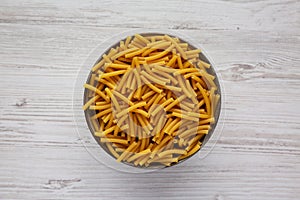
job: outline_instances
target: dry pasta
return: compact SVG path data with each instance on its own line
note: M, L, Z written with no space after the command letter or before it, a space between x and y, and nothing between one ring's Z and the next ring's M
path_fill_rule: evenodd
M211 66L207 60L202 60L203 56L200 49L196 49L192 46L178 38L172 36L159 34L137 34L128 37L106 52L92 68L90 77L84 87L86 91L83 108L94 136L105 150L118 161L140 167L163 166L170 166L193 155L201 148L204 138L213 128L219 110L220 90L217 86L216 78L211 70Z

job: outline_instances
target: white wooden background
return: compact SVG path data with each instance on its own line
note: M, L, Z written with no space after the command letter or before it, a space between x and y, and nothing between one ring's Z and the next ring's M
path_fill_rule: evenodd
M300 13L300 2L296 0L285 1L279 0L238 0L198 1L194 0L152 1L60 0L45 1L39 0L26 0L20 1L0 0L0 160L0 199L36 199L53 200L64 199L73 200L126 199L131 200L154 199L255 200L295 200L300 198ZM108 39L113 35L134 28L151 28L174 29L199 41L216 63L216 70L222 75L222 83L226 92L226 120L222 135L213 151L204 159L193 158L180 165L156 172L144 174L131 174L118 172L96 162L84 149L76 132L73 120L72 102L73 88L77 72L95 46Z

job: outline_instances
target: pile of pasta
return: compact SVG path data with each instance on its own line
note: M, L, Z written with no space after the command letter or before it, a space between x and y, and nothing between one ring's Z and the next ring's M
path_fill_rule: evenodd
M210 130L215 122L215 115L220 97L219 91L215 82L215 76L209 73L207 69L211 67L210 64L200 59L201 50L193 47L178 38L167 35L144 35L136 34L121 41L107 52L93 67L89 78L85 86L85 100L83 108L94 136L105 150L118 161L139 167L160 166L170 166L196 153L201 147L203 140Z

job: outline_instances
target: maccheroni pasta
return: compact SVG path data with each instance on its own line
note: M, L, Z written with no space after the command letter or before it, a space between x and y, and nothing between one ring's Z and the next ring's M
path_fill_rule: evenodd
M100 145L112 156L118 161L135 166L142 167L170 166L195 154L201 147L204 139L212 129L216 122L220 106L220 90L217 86L215 74L211 73L211 65L205 60L201 59L201 50L196 48L180 39L169 35L159 34L138 34L128 37L107 51L93 67L90 76L84 85L85 91L83 110L93 135Z

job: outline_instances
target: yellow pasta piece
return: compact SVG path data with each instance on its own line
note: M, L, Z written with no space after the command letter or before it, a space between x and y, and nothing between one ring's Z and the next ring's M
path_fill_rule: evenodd
M199 150L201 146L198 144L196 144L192 150L191 148L190 152L189 150L187 154L180 157L179 159L181 160L186 158L194 154Z
M121 89L121 93L125 93L127 88L130 88L132 82L134 77L133 74L134 73L130 73L127 78L126 82L127 83L123 85L125 86ZM131 99L129 96L127 97L130 99Z
M145 60L145 64L148 64L146 63L150 64L154 64L163 65L169 61L170 60L168 56L165 56L159 59L147 62ZM156 53L155 55L159 53L160 52ZM151 55L153 54L148 54Z
M147 50L143 52L142 56L144 57L150 55L151 53L152 52L159 49L164 49L170 46L171 44L171 42L163 41L158 41L160 42L156 44L151 46L150 43L147 45L148 49Z
M179 69L173 73L175 76L186 73L191 72L198 72L200 71L196 68L185 68L183 69Z
M111 57L117 53L118 53L119 50L114 48L111 48L111 49L107 55L107 57L111 59Z
M179 43L179 46L184 49L187 49L188 47L188 43Z
M136 47L140 49L144 48L144 44L141 43L135 39L132 39L134 40L130 43L129 47Z
M180 120L181 119L177 118L171 122L168 126L165 126L164 132L170 135L169 132L170 129L176 124L180 122Z
M116 111L119 112L120 112L121 109L119 103L116 99L115 97L110 90L111 89L105 88L105 90L108 95L111 99L111 100L116 108Z
M193 74L191 77L192 79L198 82L199 82L199 85L200 83L203 88L207 88L206 83L201 79Z
M119 127L121 127L124 122L125 122L128 117L128 116L125 115L123 116L114 120L116 120L115 124L116 122Z
M182 90L183 89L175 86L167 85L165 85L166 88L172 91L181 92Z
M141 97L141 89L142 85L141 81L140 76L137 70L135 68L134 72L137 82L137 88L138 86L137 90L135 98L136 97L138 99L142 98Z
M144 156L146 154L151 153L151 150L150 149L146 149L142 151L138 153L137 153L131 157L126 161L131 162L142 156Z
M117 125L114 130L114 131L113 135L116 136L117 136L120 130L119 126Z
M167 41L161 40L158 41L155 41L147 44L147 48L148 46L149 48L157 45L163 43ZM172 42L168 42L167 46L169 46L171 43Z
M131 152L131 150L138 144L136 142L132 142L134 143L130 144L128 148L118 157L117 161L120 162L121 162L126 155L130 152Z
M109 121L112 114L111 113L107 113L109 114L102 116L102 118L101 118L105 124L106 123Z
M205 91L199 83L196 84L196 85L200 91L204 99L204 100L206 107L206 108L208 115L211 115L211 109L210 109L211 107L210 102L205 92Z
M163 157L170 154L175 154L186 155L187 154L186 150L180 149L170 149L172 150L167 150L162 152L158 154L159 157Z
M169 141L172 137L168 135L165 137L164 138L153 150L150 156L150 158L153 158L156 154L163 146L163 145Z
M139 34L135 34L135 37L140 41L146 44L150 43L150 41L141 35Z
M152 90L148 92L143 95L142 98L144 100L148 98L156 93L156 92Z
M171 59L171 60L165 65L169 67L173 66L177 59L176 53L175 55L174 53Z
M119 60L114 60L114 62L119 61L126 63L124 65L127 63L129 63L133 62L130 57L129 59L128 59L124 57L118 57L117 59ZM132 65L127 64L130 66ZM116 62L116 64L117 64L117 63Z
M127 145L128 143L128 141L123 139L115 138L104 138L106 137L100 139L100 141L104 143L108 142L113 143L115 143Z
M131 40L131 36L128 36L125 41L125 45L124 43L126 49L127 49L129 44Z
M102 132L95 132L95 136L102 137L106 136L107 134L113 132L116 126L113 126L109 128Z
M124 41L120 41L120 45L119 43L120 48L119 48L121 51L126 49L125 46L125 45Z
M150 67L148 67L155 64L150 64L151 65L146 64L144 65L143 66L146 71L146 72L151 74L152 73ZM156 64L158 63L154 63Z
M125 65L127 64L119 60L114 60L112 64L116 64ZM105 69L109 67L106 67L110 64L108 63L106 63L105 66L106 68ZM124 67L120 67L121 69ZM111 66L111 68L112 68L112 67Z
M143 117L140 115L136 115L137 119L141 125L141 126L147 134L154 128L150 125L146 125L148 124L146 120L143 120ZM140 134L142 134L141 131ZM141 138L141 137L142 136L138 137Z
M150 61L147 62L149 66L163 66L167 63L164 61L168 59L168 57L166 56L159 59ZM146 64L145 68L147 66ZM148 72L149 74L149 69ZM156 53L155 55L157 55Z
M179 69L183 69L184 68L182 62L180 54L178 57L177 55L177 61Z
M174 48L174 45L171 45L171 46L167 48L167 49L160 53L159 54L147 57L145 57L146 62L147 61L150 61L158 59L165 56L167 54Z
M123 148L116 147L115 150L116 153L120 153L124 152L126 150ZM107 144L109 144L108 142ZM113 148L113 147L112 146L112 148ZM120 154L118 154L118 155L119 155ZM117 158L117 157L116 156L116 158Z
M92 125L95 131L99 131L100 129L99 121L95 119L90 120L92 121Z
M158 93L161 93L162 91L162 90L158 88L148 81L144 76L140 76L141 80L149 87L153 90Z
M192 110L193 109L187 106L183 103L182 104L181 102L180 107L185 111L191 112Z
M84 86L85 88L90 90L96 93L100 96L105 100L109 102L109 98L102 92L98 89L93 86L92 86L88 84L84 84Z
M165 35L164 38L172 43L172 45L174 45L180 54L184 59L188 59L187 58L186 54L183 50L174 39L167 35Z
M201 51L200 49L193 49L195 50L191 50L184 52L188 55L198 54L202 52Z
M171 109L171 108L178 104L184 99L187 97L184 95L181 96L171 103L164 109L167 111ZM173 99L172 97L171 99Z
M208 134L208 130L199 130L198 129L197 134Z
M115 158L119 158L119 155L114 149L110 143L106 143L108 149Z
M216 89L217 88L214 87L210 88L209 95L209 97L211 105L211 110L212 116L214 113L215 109L214 105L215 106L214 102L215 100L215 93Z
M191 127L188 129L178 134L179 139L180 138L183 138L187 136L192 134L196 135L197 133L197 129L198 131L197 125L196 127L194 126L192 127Z
M192 141L197 141L201 138L205 135L209 134L208 133L208 130L198 130L198 131L186 133L183 135L181 135L179 136L185 140L188 140L186 139L190 137L194 138ZM197 139L197 135L199 138L199 139ZM189 142L187 143L191 143L191 141Z
M104 53L103 58L107 63L111 63L111 61L109 57L105 54Z
M139 162L139 165L142 166L149 160L149 154L146 154L143 159Z
M103 58L102 60L101 60L92 68L92 72L95 72L96 71L104 65L105 61Z
M214 108L216 109L218 105L220 97L220 95L218 94L216 94L215 97L213 104L214 102ZM213 112L212 114L214 114Z
M146 138L143 137L145 136L142 136L141 140L141 144L140 151L141 151L145 150L146 142ZM141 134L144 135L146 134L144 133Z
M147 118L149 118L150 115L145 111L141 109L135 109L131 111L137 113L138 113L142 115Z
M134 164L135 166L139 165L139 164L145 157L145 155L142 156L135 161L134 160Z
M116 71L107 73L103 73L100 77L101 78L105 78L113 76L117 76L118 75L123 74L127 71L125 70L120 70Z
M149 107L149 112L150 114L153 110L155 105L159 103L159 102L164 96L165 95L158 94L157 97L156 97L151 105L149 104L146 105Z
M169 158L164 158L156 157L158 158L153 161L151 161L151 163L155 162L159 162L165 165L170 166L171 163L177 163L178 162L178 158L171 158L173 157Z
M123 159L123 161L127 161L128 163L128 159L137 152L139 152L139 147L141 142L139 141L138 141L136 146L129 152L127 154Z
M204 120L200 120L199 125L202 125L210 123L214 123L215 121L214 117L209 118Z
M163 81L152 75L151 75L144 71L142 71L141 74L149 80L153 81L153 82L161 85L165 85L167 83Z
M122 64L110 63L106 63L105 66L105 68L109 68L120 69L126 70L130 68L130 65L126 64Z
M133 114L131 113L129 113L129 133L128 133L131 137L135 137L136 135L135 134L135 130L134 132L136 124L135 123L133 118Z
M130 81L128 81L129 85L129 87L127 88L131 89L131 91L135 90L137 86L137 81L135 76L134 73L133 73L131 77L132 77L131 83ZM131 96L127 98L131 99L133 97ZM133 93L130 94L133 95Z
M129 112L130 112L135 109L139 107L145 106L146 104L146 102L144 101L142 102L140 102L131 106L127 109L120 112L116 115L118 118L124 115Z
M164 79L171 80L168 82L173 82L176 86L178 82L172 75L171 75L165 72L163 72L159 70L155 69L157 68L152 68L152 70L151 71L155 73L161 75L159 76L163 76L166 78Z
M89 108L90 105L94 103L96 103L94 102L100 98L100 97L101 96L97 95L92 98L86 103L85 104L83 107L83 110L87 110L85 109Z
M108 108L108 109L102 111L93 116L92 115L92 119L96 119L101 117L104 116L104 115L109 113L112 112L112 108Z
M162 104L160 105L164 108L171 103L175 102L174 101L174 100L175 99L171 98L167 100ZM152 116L154 116L159 112L160 108L161 107L157 107L152 113L149 114ZM173 105L175 105L179 102L175 101L177 102Z
M96 76L97 75L93 73L91 76L89 84L92 85L94 85ZM90 95L92 94L91 92Z
M139 49L135 51L125 54L125 58L131 58L140 54L141 54L146 50L147 50L146 46L145 48Z
M106 80L102 78L97 78L95 79L102 83L113 89L115 88L115 85L113 83Z
M158 74L153 73L153 68L152 71L151 69L149 73L148 71L149 75L150 75L156 79L162 82L166 83L170 83L171 81L171 80L167 78L161 77L161 74L158 75Z
M190 54L192 55L187 55L187 59L190 60L188 61L192 63L196 61L197 58L198 60L199 56L198 54Z
M190 91L187 87L186 84L185 84L183 79L181 79L183 78L178 76L178 80L179 84L182 89L183 93L188 97L191 98L192 97L192 93Z
M150 110L149 109L153 104L155 100L156 100L159 95L162 95L158 93L157 93L150 98L149 99L147 102L146 106L145 107L146 110Z
M182 123L178 122L176 123L169 129L167 133L168 135L172 135L175 131L177 129L181 126Z
M163 40L164 38L164 36L162 35L154 35L156 36L151 36L151 38L154 38L156 40Z
M157 65L151 65L152 67L156 69L164 72L171 73L175 72L179 69L175 69L168 67Z
M196 72L191 72L184 75L184 78L187 79L193 76L196 76L198 78L197 76L204 76L202 75L204 74L199 71L194 71Z
M126 54L131 52L134 51L138 50L138 48L136 47L132 47L134 48L130 48L123 51L121 51L113 56L112 55L111 60L114 60L125 55Z
M205 83L209 83L210 87L216 87L216 85L213 80L214 80L215 77L211 75L210 75L202 70L201 71L203 74L202 78L204 79Z
M128 143L126 144L114 143L110 143L112 144L112 147L116 148L120 148L125 149L128 147ZM111 142L107 141L104 143L109 143ZM120 137L115 137L118 139L120 139ZM110 137L111 140L113 138L111 137ZM109 138L108 136L105 138Z
M211 65L201 60L200 61L199 60L200 64L207 68L210 68Z
M113 93L115 95L121 99L126 103L131 106L134 105L130 100L120 93L118 91L114 90Z

